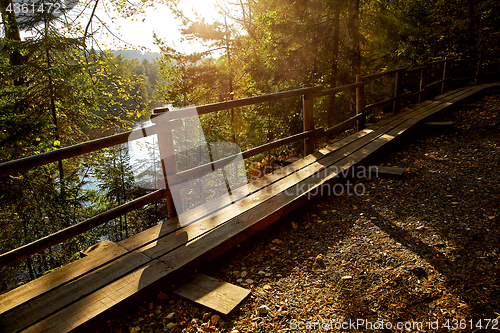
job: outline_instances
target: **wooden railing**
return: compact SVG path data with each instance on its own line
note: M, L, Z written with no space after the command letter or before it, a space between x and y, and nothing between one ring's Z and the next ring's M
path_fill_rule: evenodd
M365 75L357 75L355 83L338 87L326 88L319 86L305 85L299 89L205 105L196 107L198 115L295 97L302 97L303 107L303 132L241 152L244 159L293 142L304 141L304 156L313 153L316 140L343 130L356 123L358 131L364 128L366 117L375 109L389 103L393 103L392 112L397 114L401 109L403 100L418 96L419 102L445 91L451 83L472 81L476 84L484 77L495 75L498 79L500 72L500 60L495 59L497 66L494 72L482 72L483 64L488 59L480 58L462 60L446 59L426 63L422 66L414 68L401 67L380 73ZM170 218L176 215L170 191L168 187L155 191L35 241L0 255L0 268L18 261L79 235L115 218L166 197ZM111 136L0 164L0 177L6 176L54 162L78 156L145 137L145 129L139 129ZM356 93L355 115L329 128L316 127L314 123L314 99L325 96L334 99L336 93L354 89ZM390 98L367 105L365 101L365 87L384 77L395 75L394 95ZM213 170L223 167L232 161L235 156L230 156L220 160L175 174L169 180L171 185L195 177L199 177L205 174L208 166ZM191 115L184 109L170 111L158 107L151 116L153 123L156 117L162 115L162 120L175 121ZM420 82L418 91L404 91L404 76L420 74ZM455 77L450 73L453 65L455 73L469 63L476 63L474 76ZM431 70L435 74L437 66L441 66L440 78L429 83ZM148 135L159 134L159 124L147 128ZM159 145L172 145L171 140L165 140ZM164 167L164 178L168 174ZM435 87L440 87L437 92Z

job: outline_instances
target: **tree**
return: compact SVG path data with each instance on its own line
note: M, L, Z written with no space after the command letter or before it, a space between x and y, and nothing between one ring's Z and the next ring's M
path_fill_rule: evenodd
M89 21L82 25L69 23L83 12L74 12L59 16L49 12L41 12L19 22L7 6L13 2L5 0L0 3L2 12L4 38L0 56L0 162L8 161L56 149L87 140L89 135L101 134L103 125L108 126L111 134L130 129L135 121L148 110L149 97L146 88L145 77L131 72L121 59L114 59L95 51L89 46L96 45L93 33L95 27L103 26L94 22L99 1L90 1L81 8L89 8ZM0 217L0 224L3 228L0 251L5 252L57 231L96 214L100 207L94 190L86 188L85 181L89 163L95 162L88 155L14 174L0 179L2 213ZM16 272L26 268L31 278L69 261L74 253L94 243L101 230L94 230L34 256L21 263L12 266L1 273L14 276L6 280L20 279ZM121 1L112 1L113 5L121 6L122 13L128 15L139 8L127 9ZM31 31L32 37L22 40L19 35L19 29ZM128 191L121 201L131 199Z

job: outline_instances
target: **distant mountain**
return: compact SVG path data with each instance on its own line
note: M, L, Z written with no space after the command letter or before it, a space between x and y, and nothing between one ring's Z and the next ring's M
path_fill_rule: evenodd
M120 55L122 55L123 58L128 59L135 59L142 62L143 60L147 60L149 62L153 62L156 58L160 56L160 53L156 52L144 52L137 50L119 50L115 51L110 51L113 52L115 56Z

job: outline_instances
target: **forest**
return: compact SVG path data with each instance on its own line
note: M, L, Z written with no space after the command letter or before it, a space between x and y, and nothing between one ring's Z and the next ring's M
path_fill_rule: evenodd
M0 67L0 163L62 148L89 140L130 130L149 118L154 107L167 106L175 108L219 102L299 88L306 83L331 87L354 83L356 74L370 74L402 66L412 66L439 59L498 56L500 44L500 3L495 0L328 0L249 0L220 3L218 20L210 22L198 14L194 20L180 9L178 0L147 0L139 2L147 7L167 6L182 24L183 39L200 41L207 47L205 52L186 54L178 51L160 38L155 39L161 51L157 59L127 59L125 50L118 52L106 51L97 36L108 28L95 13L98 6L113 8L124 17L132 17L143 8L126 1L83 0L62 15L47 11L23 16L12 11L14 0L2 0L0 4L2 16L2 33ZM134 179L134 171L138 166L132 162L126 146L121 145L0 178L0 254L14 249L145 194L148 190L140 187ZM204 115L200 119L208 142L234 142L243 150L300 132L302 127L302 105L299 99L288 99ZM0 271L0 292L42 275L79 257L79 252L104 239L118 241L151 227L168 217L166 202L159 201L118 218L70 240L27 258ZM351 116L353 95L339 93L334 100L318 99L315 105L315 122L329 127ZM288 157L301 154L301 147L292 144L273 151L273 155L258 155L248 161L261 167L277 165ZM368 94L391 97L392 82ZM20 37L24 31L31 32L31 37Z

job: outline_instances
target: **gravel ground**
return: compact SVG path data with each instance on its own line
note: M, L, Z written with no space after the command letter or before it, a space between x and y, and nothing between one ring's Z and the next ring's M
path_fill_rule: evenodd
M372 178L358 181L365 190L364 195L325 196L312 200L293 213L219 258L201 272L252 290L250 296L228 315L224 316L177 296L166 290L122 317L111 320L97 331L104 332L270 332L300 331L405 332L488 332L500 329L500 227L499 198L500 130L500 96L493 95L474 102L481 107L457 110L447 119L455 121L455 132L448 135L412 137L376 162L381 165L408 167L408 172L401 178Z

